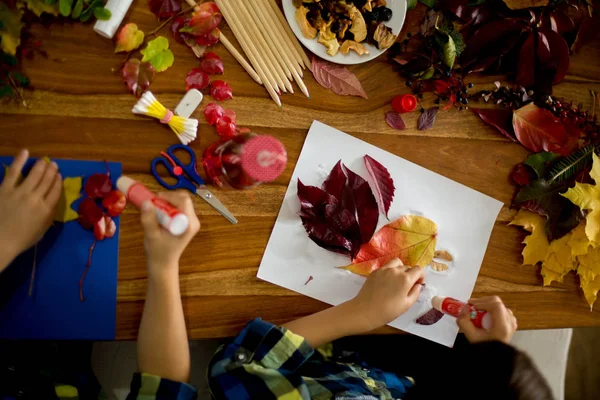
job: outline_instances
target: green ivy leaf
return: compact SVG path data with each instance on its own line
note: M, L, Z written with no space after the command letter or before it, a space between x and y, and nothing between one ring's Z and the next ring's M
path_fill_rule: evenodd
M95 8L98 7L103 7L104 4L102 0L85 0L83 1L87 4L91 4L81 13L80 22L84 22L88 21L91 17Z
M72 18L77 19L81 16L81 13L83 9L83 0L77 0L77 1L73 9L72 16Z
M59 0L59 10L61 15L65 17L68 17L71 13L72 6L73 4L73 0Z
M548 172L548 165L558 157L560 156L556 153L548 152L543 151L531 155L522 163L532 168L536 175L538 179L545 178Z
M4 3L0 1L0 18L3 22L3 26L0 30L0 50L12 56L16 55L16 51L20 43L21 31L24 25L21 21L23 11L21 7L17 6L17 9L12 10Z
M110 19L112 14L111 14L110 10L107 9L103 7L97 7L99 8L94 8L93 12L95 17L99 20L106 20Z
M429 8L433 8L435 4L436 0L419 0L419 2L423 4Z
M30 81L29 78L20 72L16 71L11 73L12 78L17 82L20 87L26 87L30 85Z
M417 4L417 0L407 0L407 10L411 10L415 8Z
M160 36L149 42L146 48L141 51L143 57L142 62L147 61L155 68L156 72L162 72L172 66L174 61L174 56L169 47L169 41L164 37Z
M432 78L435 73L435 68L432 66L427 69L415 75L419 80L426 80Z
M5 86L0 86L0 98L8 97L13 98L14 98L14 92L12 88L8 85L3 85Z

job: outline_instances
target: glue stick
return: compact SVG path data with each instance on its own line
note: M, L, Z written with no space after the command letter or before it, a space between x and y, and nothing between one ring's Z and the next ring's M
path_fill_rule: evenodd
M469 312L469 315L472 322L477 328L482 328L488 330L491 328L491 315L485 311L478 310L473 306L450 297L435 296L432 300L432 306L439 311L445 314L450 315L456 318L460 316L464 312Z
M125 194L128 200L137 207L140 208L144 202L149 201L153 204L159 224L169 231L172 235L177 236L181 235L188 229L189 223L188 217L170 203L165 200L158 197L151 191L142 184L126 176L121 176L116 183L117 187L121 192Z

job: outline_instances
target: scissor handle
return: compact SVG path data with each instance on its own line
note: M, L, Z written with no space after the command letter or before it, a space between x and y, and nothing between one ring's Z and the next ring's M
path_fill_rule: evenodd
M169 190L173 190L177 189L182 188L186 189L195 194L196 192L196 188L193 184L180 174L178 176L174 171L174 167L165 159L161 157L153 159L151 166L151 171L155 179L164 187ZM163 164L171 176L177 179L177 182L174 184L169 184L158 174L157 169L158 164Z
M190 147L183 144L176 144L168 147L167 154L172 158L173 162L180 166L185 172L196 184L200 185L204 185L205 183L204 179L198 174L197 170L196 157L194 151ZM175 154L175 150L183 150L187 152L190 157L190 161L187 165L182 162Z

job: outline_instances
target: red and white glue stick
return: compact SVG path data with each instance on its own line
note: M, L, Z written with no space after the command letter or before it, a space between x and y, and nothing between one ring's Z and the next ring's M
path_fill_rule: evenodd
M128 200L137 207L140 208L144 202L149 201L153 204L159 224L169 231L173 236L178 236L184 233L188 229L189 223L189 218L169 202L156 196L153 192L148 189L142 184L126 176L121 176L116 183L117 187L121 192L125 194Z
M486 311L478 310L473 306L450 297L435 296L432 300L432 306L439 311L445 314L450 315L456 318L463 314L464 312L468 312L471 320L474 326L488 330L491 328L491 315Z

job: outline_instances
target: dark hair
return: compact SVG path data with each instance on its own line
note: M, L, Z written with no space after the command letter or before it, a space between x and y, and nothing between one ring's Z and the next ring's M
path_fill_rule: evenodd
M455 349L451 358L440 364L435 360L431 360L431 378L421 382L417 381L414 387L408 392L406 399L439 399L437 398L468 400L552 400L553 396L549 386L529 356L513 347L500 342L495 341L469 345L461 349Z

